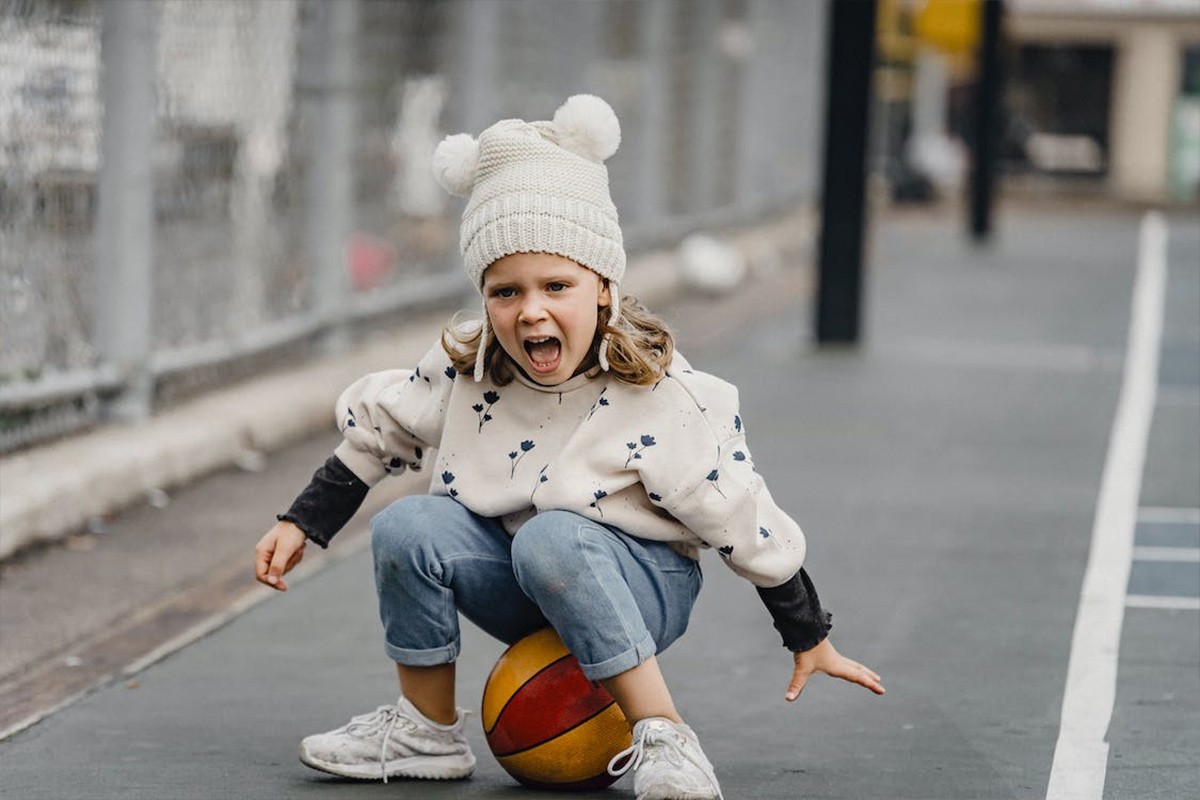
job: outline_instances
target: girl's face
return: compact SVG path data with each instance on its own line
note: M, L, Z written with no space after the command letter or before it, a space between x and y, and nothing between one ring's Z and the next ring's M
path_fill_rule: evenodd
M598 274L562 256L542 253L516 253L497 260L485 270L482 287L489 319L495 335L508 356L535 382L548 386L560 384L576 374L588 356L597 328L600 308L609 306L611 299L608 287Z

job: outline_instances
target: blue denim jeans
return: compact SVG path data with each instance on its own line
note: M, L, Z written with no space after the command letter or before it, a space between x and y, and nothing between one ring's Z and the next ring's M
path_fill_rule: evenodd
M461 648L459 613L496 638L509 644L546 625L554 627L589 679L600 680L627 671L668 646L683 633L703 580L698 562L675 552L664 543L642 540L568 511L547 511L534 516L510 538L499 520L479 517L450 497L421 495L400 499L375 516L371 522L376 585L388 657L409 666L430 666L455 661Z

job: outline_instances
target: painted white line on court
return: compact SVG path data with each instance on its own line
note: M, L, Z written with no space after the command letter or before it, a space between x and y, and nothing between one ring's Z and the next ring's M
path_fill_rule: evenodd
M1118 656L1145 456L1157 385L1166 274L1166 228L1162 215L1154 211L1145 215L1140 226L1138 262L1122 384L1099 491L1089 554L1073 633L1059 731L1046 796L1047 800L1102 800L1108 759L1107 732L1114 705Z
M1138 522L1166 524L1187 524L1200 525L1200 508L1174 507L1142 507L1138 513Z
M1126 608L1176 610L1193 610L1200 611L1200 597L1141 595L1129 595L1126 599Z
M1133 548L1132 555L1133 561L1177 562L1194 563L1200 563L1200 548L1155 546L1138 546Z

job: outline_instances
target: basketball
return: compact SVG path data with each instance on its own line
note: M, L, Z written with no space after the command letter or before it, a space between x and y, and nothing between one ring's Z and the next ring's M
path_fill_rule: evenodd
M520 783L534 788L564 790L587 790L604 788L616 780L606 772L610 759L632 743L628 722L612 697L602 686L587 679L576 660L551 628L544 628L516 642L501 655L485 683L481 713L487 744L502 767Z

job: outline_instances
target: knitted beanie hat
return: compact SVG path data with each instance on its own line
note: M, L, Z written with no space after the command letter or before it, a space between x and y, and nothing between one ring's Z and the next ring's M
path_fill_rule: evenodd
M475 139L468 134L450 135L439 144L433 155L433 171L439 183L452 194L469 197L460 228L460 246L466 270L476 290L481 289L484 270L498 259L516 253L548 253L562 256L590 269L609 281L611 300L610 321L615 323L620 313L618 285L624 275L626 259L617 212L610 195L605 161L615 153L620 143L620 126L614 111L605 101L592 95L574 95L557 110L552 121L503 120L486 129ZM490 328L484 303L483 324L474 377L481 381ZM607 371L607 335L600 345L600 366Z

